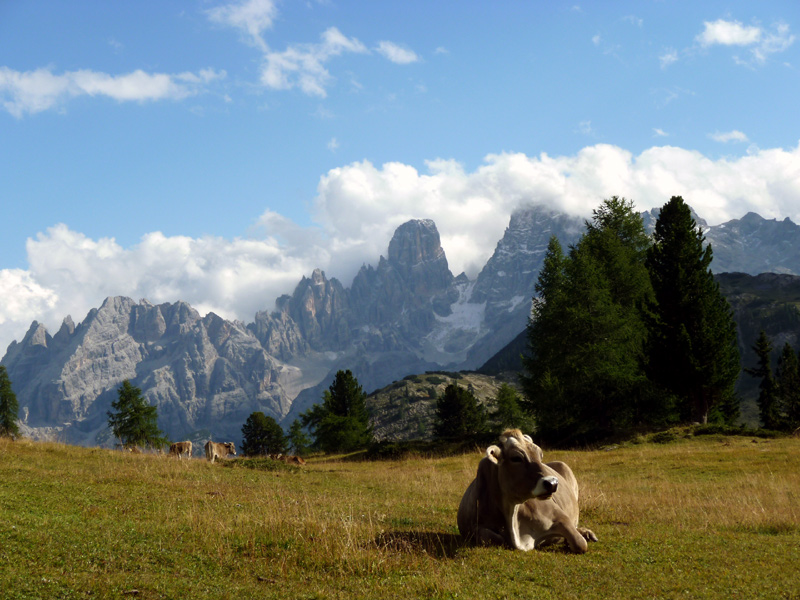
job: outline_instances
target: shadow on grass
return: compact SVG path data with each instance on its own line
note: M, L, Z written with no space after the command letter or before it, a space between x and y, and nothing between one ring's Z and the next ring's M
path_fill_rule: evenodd
M457 552L464 544L460 535L427 531L396 531L381 533L373 542L380 548L396 552L414 554L425 554L437 558L454 558Z

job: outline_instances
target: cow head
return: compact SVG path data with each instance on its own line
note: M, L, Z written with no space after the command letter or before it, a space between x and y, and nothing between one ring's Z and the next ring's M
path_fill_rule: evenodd
M498 471L498 480L504 497L513 504L520 504L532 498L546 499L556 492L558 485L558 478L548 474L542 462L542 450L534 443L530 437L521 433L518 429L505 431L500 438L501 447L494 445L487 448L486 454L488 459L497 465Z
M227 442L226 441L225 446L229 454L236 455L236 453L235 446L233 442Z

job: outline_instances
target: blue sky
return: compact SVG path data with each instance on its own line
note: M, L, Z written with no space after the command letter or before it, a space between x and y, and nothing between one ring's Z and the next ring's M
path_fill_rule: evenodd
M514 1L406 2L145 0L135 2L0 0L0 187L4 206L0 245L0 353L36 319L53 331L68 313L78 322L108 295L125 295L157 302L188 301L200 310L248 321L317 266L349 285L358 267L385 254L392 231L408 218L434 218L453 271L475 276L493 250L515 208L535 201L587 217L605 196L626 196L643 210L664 204L671 195L681 195L712 225L755 210L765 217L800 221L800 120L798 116L800 3L794 0L681 2L660 0L602 2Z

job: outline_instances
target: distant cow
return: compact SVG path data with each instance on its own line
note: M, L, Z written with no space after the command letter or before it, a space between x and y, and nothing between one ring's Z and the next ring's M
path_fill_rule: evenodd
M583 553L587 551L587 541L597 541L595 534L588 529L578 527L578 484L569 466L562 462L542 463L542 452L530 437L515 429L504 432L500 438L501 447L493 445L486 449L486 455L479 463L476 477L468 487L462 498L457 515L459 531L465 539L481 544L499 544L526 551L564 538L572 552Z
M205 445L205 451L206 457L212 464L216 458L225 458L229 455L236 455L235 446L233 442L219 443L208 441Z
M292 464L301 466L306 464L306 461L302 457L294 455L272 454L268 456L274 460L278 460L288 464Z
M192 455L192 441L184 441L180 442L172 443L169 448L169 455L172 456L174 455L179 457L180 460L185 453L190 459Z

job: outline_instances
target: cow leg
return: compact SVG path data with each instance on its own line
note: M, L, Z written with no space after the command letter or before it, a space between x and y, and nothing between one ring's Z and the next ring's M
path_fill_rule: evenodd
M589 542L597 542L598 540L597 536L589 529L580 527L576 530Z
M553 530L561 535L565 540L573 553L577 553L581 554L586 552L588 548L587 540L581 532L570 523L561 522L554 526Z
M487 546L499 545L504 546L507 544L506 540L503 536L492 530L484 527L478 527L474 533L476 545Z

